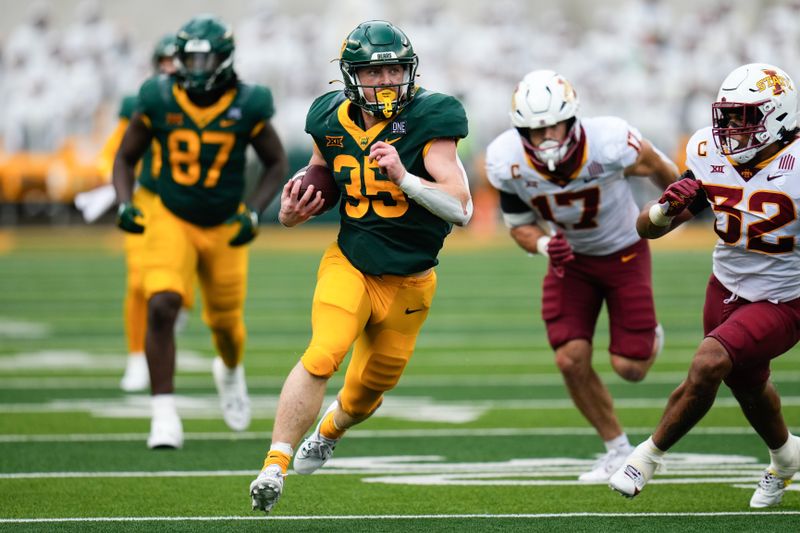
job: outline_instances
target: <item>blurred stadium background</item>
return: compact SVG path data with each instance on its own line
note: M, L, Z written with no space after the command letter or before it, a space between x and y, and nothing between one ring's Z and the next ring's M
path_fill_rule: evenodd
M155 41L199 12L214 12L233 26L237 43L236 68L243 79L272 87L277 104L276 126L292 157L292 167L299 167L309 152L309 140L303 129L305 112L314 97L329 89L328 81L341 78L335 59L342 38L360 21L375 17L392 20L407 31L421 59L419 84L461 97L468 111L471 135L459 146L479 200L484 187L481 159L486 144L507 127L507 105L514 85L528 70L550 67L566 75L578 89L584 115L615 114L628 120L664 151L680 161L687 134L709 122L709 106L723 77L738 64L756 60L775 63L795 76L800 62L799 2L722 0L700 3L683 0L613 0L599 4L577 0L556 2L509 0L472 2L467 10L459 0L343 1L299 0L289 3L272 0L174 0L167 4L153 0L130 1L64 0L2 1L0 31L0 225L34 221L60 223L80 220L71 203L75 194L109 180L96 162L104 140L114 127L120 98L134 92L151 71L150 56ZM491 197L478 202L477 226L493 220ZM653 193L645 188L642 198Z

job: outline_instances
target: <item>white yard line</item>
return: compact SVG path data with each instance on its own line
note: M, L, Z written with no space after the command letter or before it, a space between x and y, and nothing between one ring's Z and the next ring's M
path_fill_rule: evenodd
M165 522L188 521L196 522L245 521L263 520L270 521L322 521L393 520L408 520L431 519L442 520L465 519L514 519L523 518L527 519L566 518L626 518L693 517L771 516L791 516L800 515L800 511L742 511L740 512L666 512L644 513L605 513L595 512L520 514L481 514L381 515L273 516L208 516L202 517L194 516L172 517L96 517L74 518L70 517L60 518L14 518L0 519L0 524L91 522Z
M350 430L347 435L347 439L400 438L428 438L526 436L573 436L596 435L596 430L586 427L579 428L543 427L541 428L488 428L442 429ZM107 433L103 434L34 434L0 435L0 443L63 442L118 442L143 441L148 438L148 433ZM224 432L205 432L185 433L184 437L186 441L201 440L269 440L270 432L244 432L234 433L226 431ZM698 427L692 429L692 434L725 435L735 435L750 434L754 431L748 427ZM647 435L653 431L653 427L628 427L625 433Z

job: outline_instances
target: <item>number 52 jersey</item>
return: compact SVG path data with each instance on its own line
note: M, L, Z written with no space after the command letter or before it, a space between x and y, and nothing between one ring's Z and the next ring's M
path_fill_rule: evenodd
M719 238L713 253L713 273L722 284L735 295L753 301L785 302L800 297L800 253L797 246L797 237L800 227L798 216L798 204L800 200L800 173L797 168L800 155L800 142L795 138L770 158L754 166L734 166L730 160L717 152L710 127L697 131L687 144L687 165L702 183L704 191L690 208L694 213L710 205L715 216L714 229Z

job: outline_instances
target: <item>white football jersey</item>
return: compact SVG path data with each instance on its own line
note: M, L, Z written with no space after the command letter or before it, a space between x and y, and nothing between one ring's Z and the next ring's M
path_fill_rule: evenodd
M554 228L560 228L575 252L595 256L608 255L631 245L639 240L635 225L639 210L634 200L629 183L623 172L636 161L641 145L641 134L624 120L614 117L581 118L586 141L582 162L575 175L563 186L549 180L547 176L538 172L528 158L516 129L509 129L497 137L487 148L486 164L489 181L497 189L517 196L530 207L531 213L523 218L514 218L521 223L535 223L545 219L555 224Z
M736 295L751 301L783 302L800 297L800 252L796 243L800 225L797 206L800 201L800 174L797 161L800 157L800 142L794 141L768 160L759 164L746 179L733 166L728 158L718 153L709 127L700 130L694 134L687 145L687 165L701 182L715 217L714 228L719 237L713 253L713 273L726 288Z

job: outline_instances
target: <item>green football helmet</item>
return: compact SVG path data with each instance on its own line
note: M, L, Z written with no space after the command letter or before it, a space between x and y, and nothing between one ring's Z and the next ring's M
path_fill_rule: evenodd
M166 34L159 40L154 48L151 59L153 68L157 74L160 70L160 62L164 59L169 58L173 58L176 56L177 48L177 37L173 34Z
M415 92L415 79L418 60L410 41L403 31L389 22L377 20L360 23L346 38L342 46L340 58L340 66L345 86L344 93L353 103L375 116L381 116L388 119L400 112L413 99ZM396 99L387 99L379 94L388 86L370 86L361 84L357 75L357 70L362 67L387 65L402 64L405 71L402 83L396 87ZM373 91L375 102L369 102L365 96L365 91Z
M193 18L180 29L176 35L178 75L183 87L189 92L207 92L223 87L236 77L233 68L233 53L235 48L232 30L217 17L210 15L200 15Z

